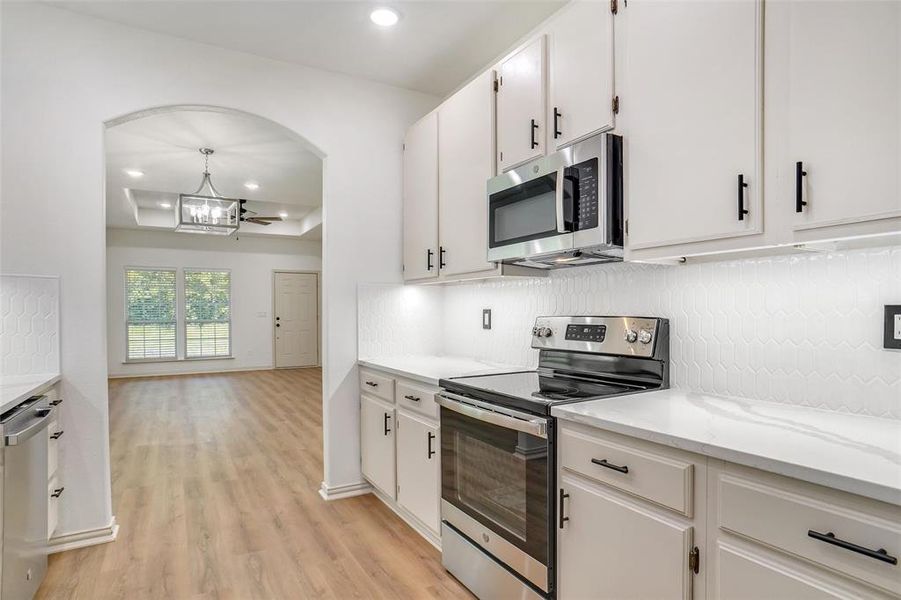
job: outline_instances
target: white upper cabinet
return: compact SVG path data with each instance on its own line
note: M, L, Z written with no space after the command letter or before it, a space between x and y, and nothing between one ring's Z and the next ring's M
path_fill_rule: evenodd
M609 2L578 0L565 7L551 24L549 34L549 80L548 135L553 151L593 134L611 129L615 126L612 102L614 94L613 77L613 15Z
M438 115L433 111L409 128L404 141L403 192L404 280L416 280L437 277L438 273Z
M448 99L438 109L439 214L440 234L439 264L442 277L491 269L495 266L486 260L487 248L487 180L494 174L494 148L493 71L487 71Z
M617 63L617 93L621 99L617 126L623 130L625 145L624 163L628 209L628 245L631 250L737 237L762 232L761 185L761 115L762 5L754 0L661 2L652 0L632 0L621 5L617 19L617 52L622 52L622 63Z
M793 228L796 232L816 228L901 218L901 1L830 0L826 1L796 1L773 7L778 21L768 21L768 43L771 22L774 31L784 35L785 44L779 56L773 55L771 61L788 65L785 77L772 83L773 93L787 95L788 154L779 168L783 173L781 192L777 200L793 214ZM768 77L766 90L769 95L771 83Z
M540 36L504 61L499 67L497 99L497 135L498 169L503 172L545 153L545 90L546 86L545 69L545 37Z

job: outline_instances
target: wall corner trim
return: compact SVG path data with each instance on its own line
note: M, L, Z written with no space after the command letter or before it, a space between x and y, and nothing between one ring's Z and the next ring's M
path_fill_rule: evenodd
M329 501L352 497L371 493L373 488L368 482L362 481L357 483L334 486L330 487L323 481L319 490L319 494L324 500Z

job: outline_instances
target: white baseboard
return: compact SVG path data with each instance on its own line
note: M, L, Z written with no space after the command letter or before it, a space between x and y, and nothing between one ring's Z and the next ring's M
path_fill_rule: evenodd
M319 491L320 496L325 500L329 501L367 494L371 492L373 488L367 481L362 481L357 483L329 487L325 482L322 482Z
M270 370L274 370L273 366L258 366L256 367L218 368L210 370L169 371L164 370L141 373L122 373L108 374L108 379L146 378L151 377L167 377L185 375L203 375L224 374L246 372ZM139 365L144 363L135 363Z
M57 553L89 546L112 542L117 538L119 526L114 515L109 524L105 527L94 529L86 530L55 536L49 540L49 554Z

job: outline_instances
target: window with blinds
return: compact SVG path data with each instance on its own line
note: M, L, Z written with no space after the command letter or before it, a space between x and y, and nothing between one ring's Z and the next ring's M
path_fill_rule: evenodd
M163 269L126 269L126 352L127 360L166 359L177 359L176 336L176 271Z
M227 357L231 355L230 320L230 271L221 271L184 270L185 306L185 331L186 337L185 358Z

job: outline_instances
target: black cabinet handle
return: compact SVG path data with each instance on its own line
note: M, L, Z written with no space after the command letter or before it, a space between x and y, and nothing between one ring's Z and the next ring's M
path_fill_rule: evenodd
M554 129L554 139L556 139L563 134L559 129L558 124L558 120L563 114L558 111L557 107L554 107L554 117L553 121Z
M803 163L799 160L796 164L796 204L795 209L797 214L803 212L803 207L807 205L807 202L803 200L803 188L804 178L807 174L807 172L803 170Z
M404 398L414 402L419 402L421 399L422 398L411 395L405 395Z
M432 261L432 257L434 253L431 249L427 249L427 271L431 271L433 267Z
M535 119L531 119L531 128L530 133L531 147L532 149L537 148L539 144L536 140L535 132L538 128L538 124L536 123Z
M749 211L744 206L744 192L748 185L744 180L744 175L739 173L738 178L737 194L738 202L738 220L743 222L745 215L749 214Z
M432 443L436 436L433 432L428 432L427 439L427 447L428 451L427 454L427 458L430 459L436 452L433 450Z
M807 535L814 539L849 550L892 565L897 565L897 558L888 554L884 548L874 550L845 541L837 538L833 532L821 533L809 529Z
M63 436L64 432L65 431L61 430L59 431L54 433L50 435L50 438L56 440Z
M59 498L62 494L65 488L61 487L56 489L51 493L51 498Z
M625 474L629 472L628 466L621 466L613 464L609 462L605 459L598 459L592 458L591 461L594 464Z
M392 416L388 413L384 413L384 435L387 436L391 431L391 430L388 425L388 422L391 417Z
M53 400L48 403L52 406L56 406L60 405L63 401L63 399L55 399L57 400Z
M571 496L566 493L563 488L560 488L559 493L559 528L562 529L564 528L564 522L569 521L569 517L565 516L565 506L564 501Z
M439 246L439 269L442 269L446 267L445 257L446 251L443 247L444 246Z
M364 383L368 386L373 387L378 387L378 383L371 381L367 381Z

